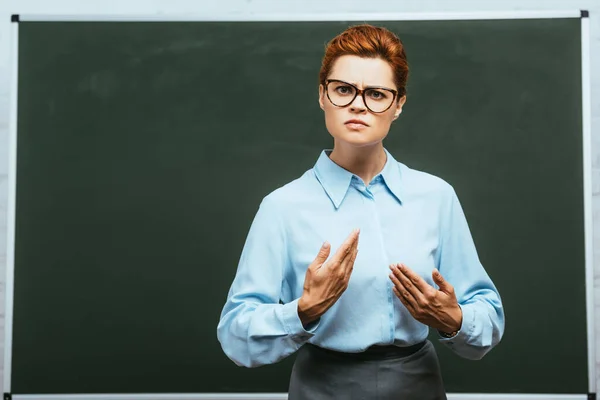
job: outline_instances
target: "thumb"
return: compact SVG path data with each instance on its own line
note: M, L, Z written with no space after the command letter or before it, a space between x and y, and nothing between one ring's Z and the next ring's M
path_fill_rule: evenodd
M319 265L325 262L329 256L331 248L330 244L326 241L325 241L321 247L315 259L315 264Z
M439 286L440 290L446 293L450 293L452 291L452 287L443 277L440 272L436 269L434 269L432 273L432 277L435 283Z

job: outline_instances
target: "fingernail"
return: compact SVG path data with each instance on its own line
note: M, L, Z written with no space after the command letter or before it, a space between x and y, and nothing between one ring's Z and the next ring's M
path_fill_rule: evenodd
M325 248L329 247L330 245L328 241L325 241L322 246Z

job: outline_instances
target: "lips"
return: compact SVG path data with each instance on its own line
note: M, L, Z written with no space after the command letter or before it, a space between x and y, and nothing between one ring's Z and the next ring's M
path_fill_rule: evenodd
M345 122L346 125L351 124L358 124L366 126L370 126L367 123L361 120L357 119L352 119Z

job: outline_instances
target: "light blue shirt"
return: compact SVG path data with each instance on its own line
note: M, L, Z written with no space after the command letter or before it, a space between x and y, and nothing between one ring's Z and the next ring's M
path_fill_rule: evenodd
M217 336L226 355L239 366L253 367L277 362L293 353L306 343L344 352L360 352L372 345L408 346L427 339L429 327L415 320L393 292L389 264L404 263L433 286L432 271L437 268L454 289L463 314L462 328L454 338L447 339L440 336L439 340L460 356L470 359L480 359L501 340L504 329L504 313L499 293L480 262L466 219L454 189L440 178L410 168L396 161L386 149L387 161L382 171L366 187L361 178L342 168L329 159L329 150L322 152L315 166L297 179L273 191L262 200L251 226L217 328ZM306 330L300 321L297 310L307 268L314 260L324 241L331 243L331 257L354 228L360 228L359 251L347 289L333 306Z

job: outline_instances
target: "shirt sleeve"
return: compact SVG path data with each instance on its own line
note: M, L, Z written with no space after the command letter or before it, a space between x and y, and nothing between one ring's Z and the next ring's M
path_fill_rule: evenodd
M277 204L271 196L267 196L262 201L252 223L241 254L236 273L227 296L217 328L217 337L225 354L238 366L254 367L277 362L290 355L313 336L319 322L311 324L309 331L305 329L298 315L298 298L286 304L281 304L281 290L285 271L289 271L285 229Z
M444 344L461 357L474 360L480 359L499 343L504 333L505 317L500 295L481 263L462 208L454 190L450 187L450 192L441 216L440 250L438 256L438 269L442 275L454 288L459 305L463 313L462 325L458 333L452 338L439 338L440 342Z

